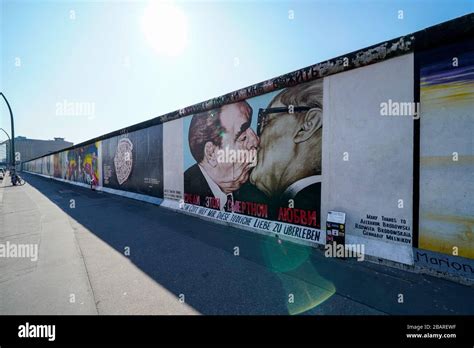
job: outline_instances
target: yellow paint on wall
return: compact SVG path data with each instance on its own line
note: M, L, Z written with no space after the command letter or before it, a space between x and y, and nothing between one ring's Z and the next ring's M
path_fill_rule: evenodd
M458 252L458 256L474 259L474 217L466 216L444 215L429 213L423 213L422 217L424 221L433 223L440 222L440 230L435 230L432 228L423 227L420 229L419 240L419 246L421 249L425 249L453 255L454 247L457 247ZM451 226L451 233L447 234L442 225L447 226Z
M462 82L454 82L442 84L430 85L422 82L420 88L420 98L422 105L422 109L437 107L441 105L444 107L452 103L460 104L465 103L472 103L474 100L474 83L460 81Z
M474 156L470 155L465 155L459 154L456 161L453 160L453 156L422 156L420 159L420 164L423 165L451 165L455 164L459 165L470 164L474 164Z

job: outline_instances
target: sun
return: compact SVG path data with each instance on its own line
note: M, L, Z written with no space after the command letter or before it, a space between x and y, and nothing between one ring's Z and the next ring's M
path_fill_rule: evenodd
M143 17L141 19L141 28L149 45L159 54L175 57L181 54L185 48L187 43L187 19L184 13L170 1L151 1L145 9Z

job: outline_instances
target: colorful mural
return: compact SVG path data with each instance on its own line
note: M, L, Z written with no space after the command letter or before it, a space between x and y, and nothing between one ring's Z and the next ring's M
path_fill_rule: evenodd
M421 106L420 123L421 127L420 138L420 221L419 248L467 258L474 258L474 129L474 41L470 41L454 44L425 52L419 55L420 67L420 98Z
M316 80L240 102L226 105L188 118L184 127L185 149L184 162L184 202L214 209L282 222L319 228L321 220L320 213L322 134L323 90L322 80Z
M66 170L64 179L87 184L91 184L92 180L95 184L99 183L98 151L101 142L96 142L82 147L81 147L66 151Z

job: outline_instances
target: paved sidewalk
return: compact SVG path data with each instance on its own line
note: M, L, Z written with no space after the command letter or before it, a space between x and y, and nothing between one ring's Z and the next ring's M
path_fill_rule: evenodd
M20 187L0 187L0 242L39 243L39 259L36 263L22 259L0 259L0 314L280 314L472 314L471 302L474 294L474 288L426 275L412 273L370 263L325 258L321 251L287 242L279 244L276 239L209 222L152 205L23 173L26 184ZM69 303L71 293L75 293L76 303ZM404 303L398 303L399 294L403 295Z
M0 185L0 243L31 244L38 244L39 259L35 262L28 258L6 258L0 259L0 314L97 314L91 288L80 249L74 236L70 223L70 219L63 211L53 204L43 195L28 185L15 187L11 186L10 178L6 177Z

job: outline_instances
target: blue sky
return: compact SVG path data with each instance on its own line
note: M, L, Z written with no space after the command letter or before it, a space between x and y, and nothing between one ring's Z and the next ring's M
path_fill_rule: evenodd
M1 2L0 87L11 103L16 121L16 134L39 139L62 137L77 143L100 135L312 64L473 12L473 1L378 0L272 1L176 1L170 4L151 7L144 1L3 1ZM66 101L93 106L93 114L63 115L57 108ZM10 130L7 107L0 102L0 127ZM398 19L398 10L403 10L404 19ZM0 141L6 137L0 133Z

